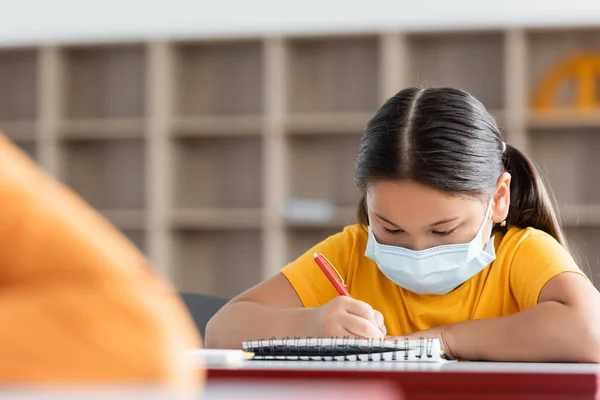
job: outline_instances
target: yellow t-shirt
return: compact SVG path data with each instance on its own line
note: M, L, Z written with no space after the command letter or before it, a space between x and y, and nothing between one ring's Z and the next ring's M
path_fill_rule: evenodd
M553 277L563 272L570 271L584 275L571 256L553 237L540 230L512 228L505 234L495 233L496 260L455 290L445 295L417 295L396 285L381 273L375 262L364 256L368 237L366 227L362 225L352 225L318 244L284 268L282 272L293 286L305 307L316 307L326 304L338 294L313 260L312 255L315 251L324 254L342 276L352 297L366 302L384 315L388 335L398 336L443 325L476 319L506 316L534 306L544 285Z

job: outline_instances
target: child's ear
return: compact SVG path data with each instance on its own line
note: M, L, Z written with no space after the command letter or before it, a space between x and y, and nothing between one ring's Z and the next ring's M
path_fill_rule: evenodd
M496 188L496 192L494 196L493 204L492 209L492 220L496 223L500 223L504 221L507 217L509 212L510 202L510 189L511 175L507 172L503 172L497 181Z

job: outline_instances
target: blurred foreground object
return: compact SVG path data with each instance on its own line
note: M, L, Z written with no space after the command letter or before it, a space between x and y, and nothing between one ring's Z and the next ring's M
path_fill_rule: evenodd
M189 386L203 382L204 375L184 363L183 355L186 349L200 347L200 339L186 310L172 289L153 274L147 261L121 234L72 192L45 174L0 133L0 252L2 263L0 275L0 381L4 384L36 383L59 385L82 384L140 384Z
M14 400L102 400L106 399L115 400L218 400L232 400L236 399L251 400L309 400L401 400L406 398L403 394L402 388L385 381L360 382L351 382L340 380L330 380L319 382L308 380L275 379L262 379L256 382L231 380L225 379L213 382L209 380L205 388L192 391L188 391L181 395L173 396L172 392L153 388L125 387L105 389L44 389L40 390L24 389L0 390L0 398Z

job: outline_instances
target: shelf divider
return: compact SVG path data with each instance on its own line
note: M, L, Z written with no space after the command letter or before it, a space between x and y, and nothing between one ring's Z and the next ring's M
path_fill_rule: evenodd
M58 143L57 139L59 120L63 112L64 96L61 90L64 86L64 79L62 54L58 48L53 46L48 46L40 48L39 79L39 87L38 102L39 118L37 128L37 156L39 165L50 175L58 179L60 166Z
M161 274L172 280L175 275L171 268L172 264L170 249L170 233L168 227L168 214L171 209L171 188L170 181L172 177L170 152L171 146L168 139L168 132L173 112L173 84L172 51L169 43L164 41L156 41L148 45L148 75L147 80L150 86L147 91L147 106L148 124L146 154L146 167L148 171L146 175L146 190L148 213L146 242L148 256Z
M282 217L286 197L288 192L287 185L288 172L287 167L288 153L285 130L287 103L287 50L285 41L277 36L264 41L264 96L264 108L265 112L263 146L263 203L264 211L263 216L262 267L261 276L266 278L276 273L284 266L287 252L284 222Z
M505 58L504 97L506 101L504 112L503 124L506 129L505 135L505 139L508 143L522 151L525 154L529 154L528 148L529 142L526 127L526 110L528 102L527 67L527 45L525 33L522 29L515 29L506 32L504 47Z

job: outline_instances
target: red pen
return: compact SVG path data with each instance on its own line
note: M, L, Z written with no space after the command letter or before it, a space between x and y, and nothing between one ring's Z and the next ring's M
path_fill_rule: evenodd
M335 288L339 295L346 296L350 296L350 294L346 288L344 281L342 277L337 270L325 256L321 254L313 253L313 257L315 261L327 278ZM379 329L385 334L387 331L385 326L383 323L379 325ZM339 280L335 277L333 270L339 278Z
M326 257L321 254L315 253L314 252L313 257L315 261L327 278L335 288L339 295L350 296L350 294L346 288L345 284L343 279L339 273ZM339 278L339 280L335 277L333 270Z

